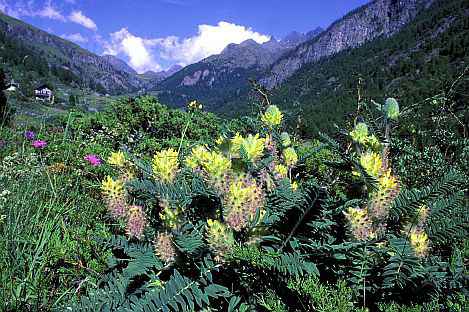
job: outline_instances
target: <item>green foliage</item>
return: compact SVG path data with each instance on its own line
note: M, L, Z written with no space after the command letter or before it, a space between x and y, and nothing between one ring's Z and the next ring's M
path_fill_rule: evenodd
M152 155L158 150L170 147L178 148L182 134L186 126L187 121L191 120L185 132L185 138L183 142L183 147L189 147L195 144L206 144L218 134L220 121L215 115L198 111L192 112L186 112L170 109L160 103L153 97L144 96L133 99L129 98L123 98L114 102L106 111L91 115L75 113L73 123L70 130L81 135L83 140L100 144L113 149L118 149L125 147L137 155Z
M10 311L33 310L49 310L68 300L88 285L99 279L99 275L106 267L106 257L110 255L104 246L95 241L94 237L105 237L109 235L109 228L103 220L104 214L101 202L98 198L93 198L93 177L86 168L76 142L69 142L63 145L63 137L52 133L39 133L40 138L48 140L49 147L42 151L34 150L19 131L6 128L1 128L0 138L5 139L4 146L0 147L0 234L2 238L0 242L0 285L0 310ZM62 145L62 150L54 152L54 144ZM76 167L72 167L76 162L81 164ZM72 144L77 148L71 149Z
M313 310L320 312L339 312L360 311L354 307L353 298L353 294L350 288L349 289L344 281L339 281L335 286L331 286L323 284L315 277L310 277L310 278L299 280L291 280L287 286L294 291L307 302L307 306L304 306L305 310Z
M4 92L7 89L6 80L5 74L2 68L0 68L0 126L3 127L4 125L8 125L9 122L12 114L11 109L8 104L8 101L6 96Z

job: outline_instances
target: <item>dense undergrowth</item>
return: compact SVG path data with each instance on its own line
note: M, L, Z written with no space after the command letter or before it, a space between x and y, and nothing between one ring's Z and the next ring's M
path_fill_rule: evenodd
M307 141L283 124L284 115L274 106L262 107L258 115L227 122L203 111L197 102L191 102L187 111L170 110L149 96L117 101L105 112L94 114L71 112L56 125L33 129L16 126L1 128L0 157L0 216L1 246L0 301L6 311L41 310L97 311L366 311L467 311L467 211L468 149L467 135L448 113L438 120L438 128L448 131L438 145L423 144L432 124L421 125L409 137L399 130L410 126L393 98L380 105L362 102L348 124L338 131ZM451 105L450 100L440 99L440 107ZM433 114L416 106L414 113Z

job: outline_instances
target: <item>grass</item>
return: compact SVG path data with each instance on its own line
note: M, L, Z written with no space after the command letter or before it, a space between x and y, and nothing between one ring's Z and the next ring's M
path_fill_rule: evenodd
M45 152L32 150L27 141L22 140L20 134L7 129L0 129L1 138L10 138L0 154L0 244L0 311L49 310L58 306L72 296L79 294L88 284L93 285L99 274L105 268L105 261L108 254L98 246L95 238L109 235L107 225L103 223L105 210L101 202L91 196L96 188L89 176L79 168L72 166L73 161L79 156L77 149L69 149L60 155L50 153L54 159ZM62 144L64 140L60 134L49 140L49 145ZM63 166L54 161L61 158Z

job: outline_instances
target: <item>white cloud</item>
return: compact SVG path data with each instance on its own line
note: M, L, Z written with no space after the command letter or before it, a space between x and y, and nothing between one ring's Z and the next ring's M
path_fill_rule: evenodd
M259 43L267 42L271 37L253 31L251 28L222 21L215 25L199 25L197 35L182 39L175 36L170 36L163 38L150 39L139 37L129 32L126 27L117 32L111 34L111 41L102 43L105 50L104 54L118 55L119 54L127 56L131 66L139 72L150 70L161 70L162 66L157 62L163 60L167 63L186 65L197 62L211 55L218 54L230 43L240 43L248 39L252 39Z
M97 30L97 26L95 22L90 18L86 16L80 11L74 11L68 16L69 20L73 22L83 26L87 28L95 31Z
M43 5L39 6L35 5L35 2L31 0L26 1L22 0L11 1L5 0L0 0L0 10L6 14L18 18L27 16L32 17L40 17L65 22L66 20L65 16L55 7L52 4L51 0L45 1Z
M62 21L62 22L66 21L66 19L57 9L53 7L50 1L45 5L45 7L38 11L36 14L38 16L55 20Z
M155 43L150 40L138 37L130 33L126 28L122 28L121 30L111 34L111 41L103 43L105 49L104 54L109 54L113 55L124 54L128 57L131 66L139 73L149 70L159 71L163 68L155 61L151 48Z
M84 37L82 34L78 33L74 33L72 34L65 34L61 35L61 37L67 40L69 40L78 43L85 43L89 41L88 38Z
M222 21L215 25L198 25L198 35L183 39L173 36L155 40L162 47L161 56L166 59L176 61L183 64L188 64L196 62L211 55L218 54L230 43L234 43L238 44L248 39L252 39L259 43L267 42L271 37L253 31L251 28Z

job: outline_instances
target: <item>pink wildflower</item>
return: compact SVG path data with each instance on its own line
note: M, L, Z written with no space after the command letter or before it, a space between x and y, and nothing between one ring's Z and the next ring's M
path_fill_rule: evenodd
M100 166L102 162L100 158L97 155L91 154L84 156L84 160L88 161L89 162L91 166L96 167L96 166Z
M32 142L32 146L37 149L42 149L46 147L47 146L47 142L43 140L36 140Z

